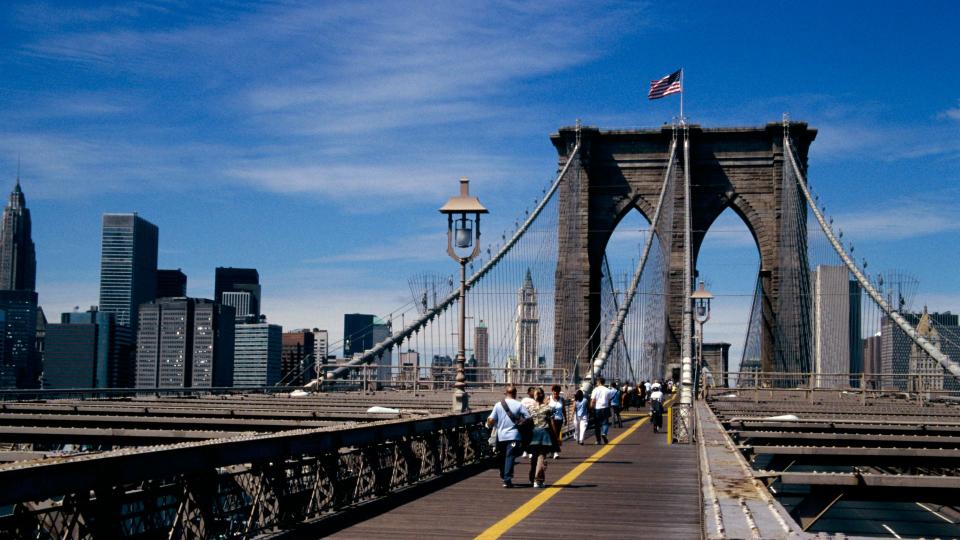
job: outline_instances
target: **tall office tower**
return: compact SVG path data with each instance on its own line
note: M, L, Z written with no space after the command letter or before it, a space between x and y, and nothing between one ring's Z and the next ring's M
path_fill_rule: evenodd
M539 380L543 373L535 370L538 366L538 338L539 316L537 297L537 292L532 281L531 273L528 268L522 288L518 289L515 323L515 368L519 371L518 375L520 381L530 381Z
M378 383L383 384L390 381L392 377L392 348L388 348L377 357L376 364L379 366L375 376ZM375 345L389 338L392 334L391 324L375 317L372 332L372 343Z
M137 341L137 358L136 387L141 388L168 388L229 386L232 381L233 348L232 335L233 312L231 308L216 304L209 299L183 298L161 298L140 307L140 323Z
M942 366L913 342L911 349L908 364L908 370L910 374L907 387L908 391L915 392L942 391L944 387L945 371ZM937 349L941 349L941 335L936 329L925 307L921 317L916 327L917 333L928 341Z
M265 323L243 323L235 325L234 386L240 387L263 386L270 386L275 384L280 380L282 344L282 326Z
M327 330L313 328L315 353L321 364L326 364L329 353L329 335Z
M193 342L192 347L193 354L192 365L191 386L195 388L228 387L233 386L235 343L235 313L232 307L223 305L207 299L196 299L194 307Z
M37 306L36 326L35 339L35 348L36 362L42 374L45 365L44 362L45 348L46 332L46 328L48 324L45 314L41 306Z
M489 338L488 327L482 319L475 329L474 336L474 353L477 363L477 382L488 382L494 380L492 374L489 370Z
M867 388L872 389L881 389L881 381L879 375L882 371L882 337L880 333L862 340L863 359L862 363L864 376Z
M391 328L389 323L369 314L344 314L344 358L349 360L353 355L365 352L391 335ZM375 378L380 381L390 380L392 361L392 349L387 349L377 360L378 369Z
M731 344L723 342L717 342L715 343L703 343L703 359L710 371L713 381L713 385L717 387L729 387L728 377L729 369L729 351Z
M849 361L850 383L852 387L859 387L860 381L860 375L863 371L862 309L862 288L859 283L854 278L849 281L849 321L848 326L849 332L848 343L850 348L849 353Z
M911 351L914 343L892 320L885 318L881 321L881 369L883 375L881 383L883 388L894 388L899 390L908 390L908 375L910 372ZM960 347L954 345L954 342L960 344L960 316L950 313L926 313L926 310L922 313L900 313L916 329L925 313L933 329L935 329L941 337L941 349L947 356L956 361L960 359ZM944 384L947 389L960 389L952 377Z
M217 267L215 271L215 300L221 303L233 306L236 310L236 314L238 321L253 323L258 323L261 313L260 305L261 295L261 287L259 283L259 275L256 269L245 268ZM224 293L248 293L248 294L232 295L226 298Z
M156 276L156 285L155 298L187 297L187 276L179 269L174 270L170 269L158 269Z
M16 184L9 198L0 222L0 290L22 290L31 291L35 290L36 270L35 248L31 235L31 219L20 184L20 179L18 173Z
M282 385L300 385L304 383L304 379L311 380L317 376L313 368L315 364L315 343L313 331L305 329L299 329L289 332L284 332L282 336L281 381Z
M356 353L360 353L371 348L374 345L373 338L374 315L353 313L355 314L344 314L344 328L343 355L345 359L349 359Z
M62 313L60 324L47 324L47 348L44 365L44 388L107 388L110 384L111 364L116 355L110 348L116 347L114 318L112 314L101 312L94 306L90 311L82 312Z
M811 275L812 285L811 289L812 299L814 351L813 366L816 375L816 384L820 387L834 387L847 386L849 380L836 374L849 372L851 366L850 321L850 290L848 270L845 266L818 265Z
M3 348L0 360L0 388L37 388L40 384L41 369L36 352L37 302L37 293L33 291L0 290L0 311L4 312L3 323Z
M99 307L101 311L114 314L118 325L126 326L136 333L139 305L155 299L158 243L158 228L134 213L126 214L104 214L102 218L102 240L100 302Z

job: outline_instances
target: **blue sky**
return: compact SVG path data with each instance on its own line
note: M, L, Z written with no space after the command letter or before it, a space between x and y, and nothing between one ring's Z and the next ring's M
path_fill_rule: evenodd
M160 226L160 266L184 269L192 296L211 296L214 266L251 266L260 269L266 314L286 327L322 326L338 339L344 311L385 313L408 299L407 277L421 270L450 270L438 208L465 174L491 212L490 230L500 230L517 216L555 170L556 156L547 135L576 119L605 128L661 125L677 113L674 97L649 103L644 96L650 80L685 67L687 115L702 125L756 125L778 120L784 111L820 130L810 160L810 178L834 218L876 269L908 269L920 278L919 300L937 309L960 309L956 207L960 174L960 35L956 31L960 5L952 2L656 3L548 2L157 2L5 2L0 8L0 178L12 187L20 154L23 184L34 221L40 299L50 319L65 310L98 302L100 214L133 210ZM718 311L715 337L736 341L744 321L742 295L752 291L756 252L739 221L726 215L707 239L701 267L715 293L729 294L728 311ZM627 220L625 230L644 226Z

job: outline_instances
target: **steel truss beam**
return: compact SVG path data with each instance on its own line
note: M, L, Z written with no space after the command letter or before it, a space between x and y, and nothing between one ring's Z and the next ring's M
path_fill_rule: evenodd
M58 459L52 463L0 466L0 506L13 504L13 513L0 517L0 538L12 537L95 538L247 538L276 533L306 522L312 523L343 510L487 460L492 455L483 426L487 412L414 420L394 421L337 430L327 428L153 448L109 452L98 455Z

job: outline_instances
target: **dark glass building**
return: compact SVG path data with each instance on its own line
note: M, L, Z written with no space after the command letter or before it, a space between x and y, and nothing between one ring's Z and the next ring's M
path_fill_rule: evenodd
M373 347L373 334L376 316L368 314L344 314L344 339L343 343L344 357L348 359L355 353L361 353Z
M37 307L37 293L32 291L0 290L0 309L3 313L2 359L0 357L0 387L35 388L40 386L41 367L36 349Z
M247 268L217 267L215 271L215 300L220 303L235 307L236 315L238 322L258 323L261 313L260 303L261 297L261 287L259 283L259 275L257 269ZM225 297L223 293L232 293Z
M158 269L156 276L156 287L155 298L178 297L185 297L187 294L187 276L179 269L174 270L170 269Z

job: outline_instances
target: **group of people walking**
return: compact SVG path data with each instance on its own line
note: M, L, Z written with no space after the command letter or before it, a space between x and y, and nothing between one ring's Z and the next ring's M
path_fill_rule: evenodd
M558 384L551 387L551 395L547 401L543 388L529 387L526 397L518 402L516 388L512 385L507 385L504 399L497 403L487 421L488 426L495 427L496 444L500 460L500 472L504 487L513 487L513 471L517 460L525 456L530 458L529 481L537 488L544 488L548 456L552 453L555 460L559 456L562 440L562 427L564 423L565 405L564 400L560 394L561 388Z
M529 481L536 488L544 487L548 458L552 453L554 460L560 455L566 405L559 385L552 385L549 399L542 388L528 387L526 396L517 401L517 388L508 384L503 399L496 404L487 420L487 425L493 428L491 439L495 438L500 464L500 474L505 488L513 487L514 464L523 457L530 457ZM664 394L672 391L672 384L668 387L657 382L642 382L636 386L629 382L621 385L616 381L608 387L604 378L598 377L596 386L588 397L578 388L574 398L574 439L582 446L591 420L597 445L608 444L610 423L623 428L621 413L632 406L643 408L649 400L651 407L651 422L654 432L660 431L662 424Z

